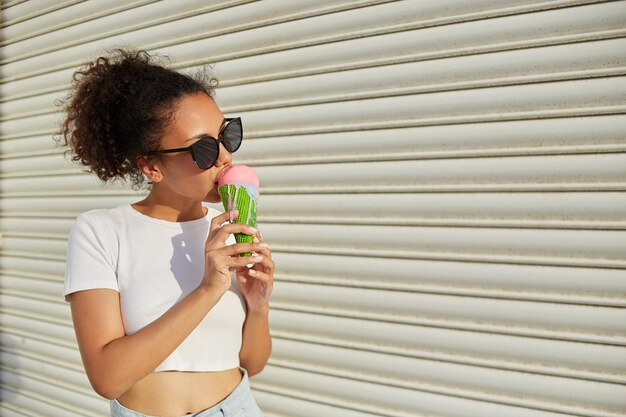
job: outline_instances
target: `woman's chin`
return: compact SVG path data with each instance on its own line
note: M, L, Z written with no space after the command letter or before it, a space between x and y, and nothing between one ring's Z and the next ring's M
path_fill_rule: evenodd
M217 203L221 202L221 198L216 188L212 188L212 190L208 193L206 197L203 201L213 203Z

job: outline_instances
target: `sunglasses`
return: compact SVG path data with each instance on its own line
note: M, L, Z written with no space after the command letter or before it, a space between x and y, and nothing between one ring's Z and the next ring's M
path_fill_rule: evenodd
M212 167L219 158L219 140L208 135L201 138L188 147L163 150L151 151L146 154L159 154L190 151L197 166L201 169L208 169ZM243 135L241 117L236 118L225 118L226 124L218 136L226 149L231 153L236 152L242 144Z

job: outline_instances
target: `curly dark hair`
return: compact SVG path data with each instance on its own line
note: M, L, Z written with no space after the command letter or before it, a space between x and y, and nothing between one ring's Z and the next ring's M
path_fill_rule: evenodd
M193 74L188 75L180 73L159 62L154 62L158 54L150 55L147 51L130 48L118 48L106 51L108 56L101 56L74 72L68 95L56 105L62 105L66 116L54 136L63 136L54 140L58 143L63 140L62 147L71 147L63 154L73 153L72 161L78 161L88 168L83 172L95 172L103 182L131 179L133 191L141 190L147 180L136 163L136 158L145 155L150 151L158 149L164 130L172 121L181 98L201 92L213 98L218 81L202 67ZM154 160L159 155L150 155L145 158ZM144 188L151 189L150 183Z

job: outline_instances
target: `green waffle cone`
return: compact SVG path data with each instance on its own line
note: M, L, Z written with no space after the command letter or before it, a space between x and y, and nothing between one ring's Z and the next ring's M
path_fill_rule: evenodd
M245 224L252 227L256 227L256 221L257 217L256 202L248 193L245 187L241 186L237 190L235 184L224 184L218 189L225 211L229 211L229 201L233 202L232 210L238 210L239 214L235 222ZM242 233L235 233L235 239L237 243L253 243L253 236ZM251 252L246 252L241 254L241 256L251 256Z

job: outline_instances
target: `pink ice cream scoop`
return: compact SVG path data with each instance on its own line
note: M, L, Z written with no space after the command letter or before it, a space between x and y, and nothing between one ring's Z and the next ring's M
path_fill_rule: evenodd
M237 188L243 186L251 197L256 201L259 197L259 180L255 172L249 167L245 165L233 165L223 171L218 178L218 190L225 184L233 184Z
M217 179L217 186L225 211L239 210L239 214L235 222L245 224L252 227L256 227L257 219L257 207L259 195L259 180L256 174L250 167L243 165L233 165L221 172ZM235 238L237 243L253 243L253 236L240 233L235 233ZM251 256L248 251L241 256Z

